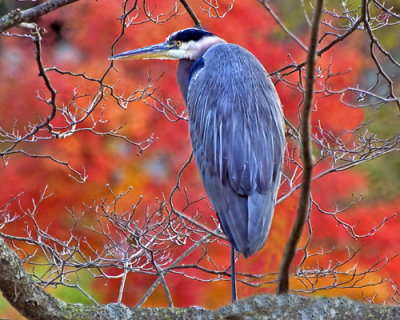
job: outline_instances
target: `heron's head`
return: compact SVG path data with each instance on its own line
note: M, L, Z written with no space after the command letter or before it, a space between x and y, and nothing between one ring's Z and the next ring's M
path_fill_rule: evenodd
M175 32L168 36L165 42L142 48L124 52L108 58L111 60L147 59L163 59L178 60L183 59L196 60L202 56L208 48L215 44L225 42L224 40L213 34L204 30L195 28L189 28Z

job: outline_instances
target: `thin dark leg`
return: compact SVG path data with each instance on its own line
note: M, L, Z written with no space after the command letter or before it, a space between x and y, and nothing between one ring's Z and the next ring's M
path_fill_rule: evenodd
M237 300L236 280L235 265L235 250L233 246L231 244L231 284L232 298L232 302L236 302Z

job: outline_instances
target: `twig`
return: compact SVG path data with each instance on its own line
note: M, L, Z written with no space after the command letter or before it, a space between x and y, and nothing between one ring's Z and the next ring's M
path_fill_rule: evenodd
M200 20L198 18L186 0L180 0L180 1L185 8L185 9L188 13L192 19L196 27L202 27Z
M302 48L306 53L308 51L307 46L304 45L300 39L293 34L279 18L268 4L268 1L263 0L259 0L259 1L269 13L276 22L283 30L285 32Z

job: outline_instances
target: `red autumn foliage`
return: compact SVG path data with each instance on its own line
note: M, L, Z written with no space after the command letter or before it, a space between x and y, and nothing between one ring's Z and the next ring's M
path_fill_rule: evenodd
M13 204L13 211L31 208L32 202L46 186L53 195L41 203L35 220L42 226L49 225L49 233L60 238L66 237L71 221L65 208L81 211L94 200L110 196L105 184L109 183L116 194L133 187L133 198L123 199L121 204L127 207L143 195L138 218L146 212L146 206L155 206L155 199L165 198L176 183L177 173L191 153L187 124L183 119L172 123L141 100L130 104L125 111L110 100L93 112L93 118L109 119L99 127L109 130L124 124L123 134L135 141L143 141L153 133L158 140L138 157L138 149L119 140L83 131L63 139L23 145L33 153L48 154L68 162L80 172L83 167L89 179L82 185L68 176L68 169L47 159L35 159L20 155L11 156L6 167L1 168L2 191L0 195L0 205L22 192L19 202ZM101 3L80 3L47 15L38 22L49 31L43 39L44 65L74 72L83 72L90 77L99 77L109 65L107 57L111 55L110 46L120 32L121 5L117 0ZM9 130L17 119L16 128L22 130L24 125L47 116L50 111L47 105L37 99L37 92L46 92L42 79L37 76L37 67L34 60L34 46L28 39L2 38L0 58L1 77L0 94L1 126ZM279 42L272 37L272 32L279 32L279 27L262 7L239 1L224 19L208 20L206 14L201 15L206 28L230 42L236 43L252 51L270 73L294 61L301 63L306 55L296 44ZM355 258L361 268L367 268L376 261L377 257L396 253L399 223L398 217L390 219L376 235L352 241L348 231L331 216L320 212L314 206L311 212L312 237L311 248L316 249L351 245L363 249ZM127 93L146 86L150 74L151 81L158 79L156 95L176 106L179 113L185 109L175 78L176 63L161 61L134 61L115 64L116 69L107 76L107 83L114 85L116 92ZM248 260L240 258L237 264L238 272L261 274L277 272L285 245L295 218L298 196L296 192L277 206L270 234L265 248ZM178 274L169 274L166 278L175 306L201 305L210 309L229 303L229 281L203 282L185 278ZM334 210L336 204L345 206L351 199L351 194L361 191L369 183L361 171L347 170L324 176L314 181L312 189L313 199L323 210ZM335 46L319 60L321 69L345 74L317 80L316 91L321 90L328 85L334 91L353 84L364 67L358 57L363 54L350 42ZM347 108L337 96L317 92L315 109L312 116L313 133L317 134L319 126L335 134L356 128L363 120L363 110ZM163 41L170 32L193 25L188 15L179 15L160 25L149 23L130 26L116 48L118 52ZM366 234L385 218L393 215L399 206L399 201L391 203L378 203L361 204L344 211L339 217L355 227L357 234ZM88 104L98 85L79 78L49 72L50 78L58 93L57 104L69 103L74 91L79 97L79 103ZM129 273L122 302L130 306L136 304L155 280L155 276ZM302 97L297 89L280 82L277 87L283 106L285 115L294 125L298 125L298 110ZM206 195L193 161L184 172L181 183L192 201ZM120 279L108 280L93 280L92 285L102 302L115 302L118 295ZM229 266L229 249L219 243L212 243L207 253L221 270ZM239 283L238 291L241 298L256 294L274 292L276 284L269 284L256 289ZM395 273L399 261L394 260L378 272L366 277L366 281L392 275L394 280L400 282ZM166 306L167 301L160 285L144 306ZM200 212L202 216L216 218L207 201L203 200L193 205L191 210ZM343 259L345 250L340 250L318 257L318 264L327 265L331 260ZM329 295L346 295L361 298L363 289L354 289L350 292L331 289ZM26 225L16 222L8 232L17 235L24 235ZM102 241L97 242L95 234L86 234L85 226L76 229L101 249ZM182 192L174 196L174 203L177 208L185 207L186 195ZM174 2L164 1L157 4L156 12L166 12L172 8ZM331 164L323 160L314 170L315 176L329 169ZM383 302L391 295L388 287L383 287L375 302ZM202 254L199 250L186 258L183 263L195 263ZM59 114L53 121L54 126L65 126L65 119ZM190 270L186 273L194 277L208 278L199 270ZM295 165L287 160L284 171L288 174L295 170ZM54 22L63 26L58 36L51 30ZM284 79L298 83L298 75L292 74ZM302 285L293 278L293 287L300 290ZM315 260L310 260L304 266L315 267ZM295 264L300 262L303 254L299 251ZM301 245L305 243L308 234L305 230ZM108 274L119 273L116 269L110 268ZM303 34L302 40L307 43L308 35ZM146 102L152 106L153 100L147 97ZM213 226L212 219L205 218L209 225ZM183 252L188 247L182 246L177 252ZM293 148L293 143L289 143L289 153ZM141 12L138 19L146 19ZM300 162L297 151L294 158ZM368 295L376 289L369 288Z

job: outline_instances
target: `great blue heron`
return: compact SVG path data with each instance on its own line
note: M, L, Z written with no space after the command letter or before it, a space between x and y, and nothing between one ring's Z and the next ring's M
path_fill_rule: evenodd
M268 236L279 186L285 146L284 121L280 101L272 82L260 62L247 50L237 45L227 43L221 38L202 29L189 28L172 33L165 42L115 55L110 60L143 59L166 59L179 60L177 71L177 79L188 110L190 132L194 156L203 181L204 187L215 210L221 226L231 245L231 267L232 301L236 301L235 260L235 249L247 258L262 248Z

